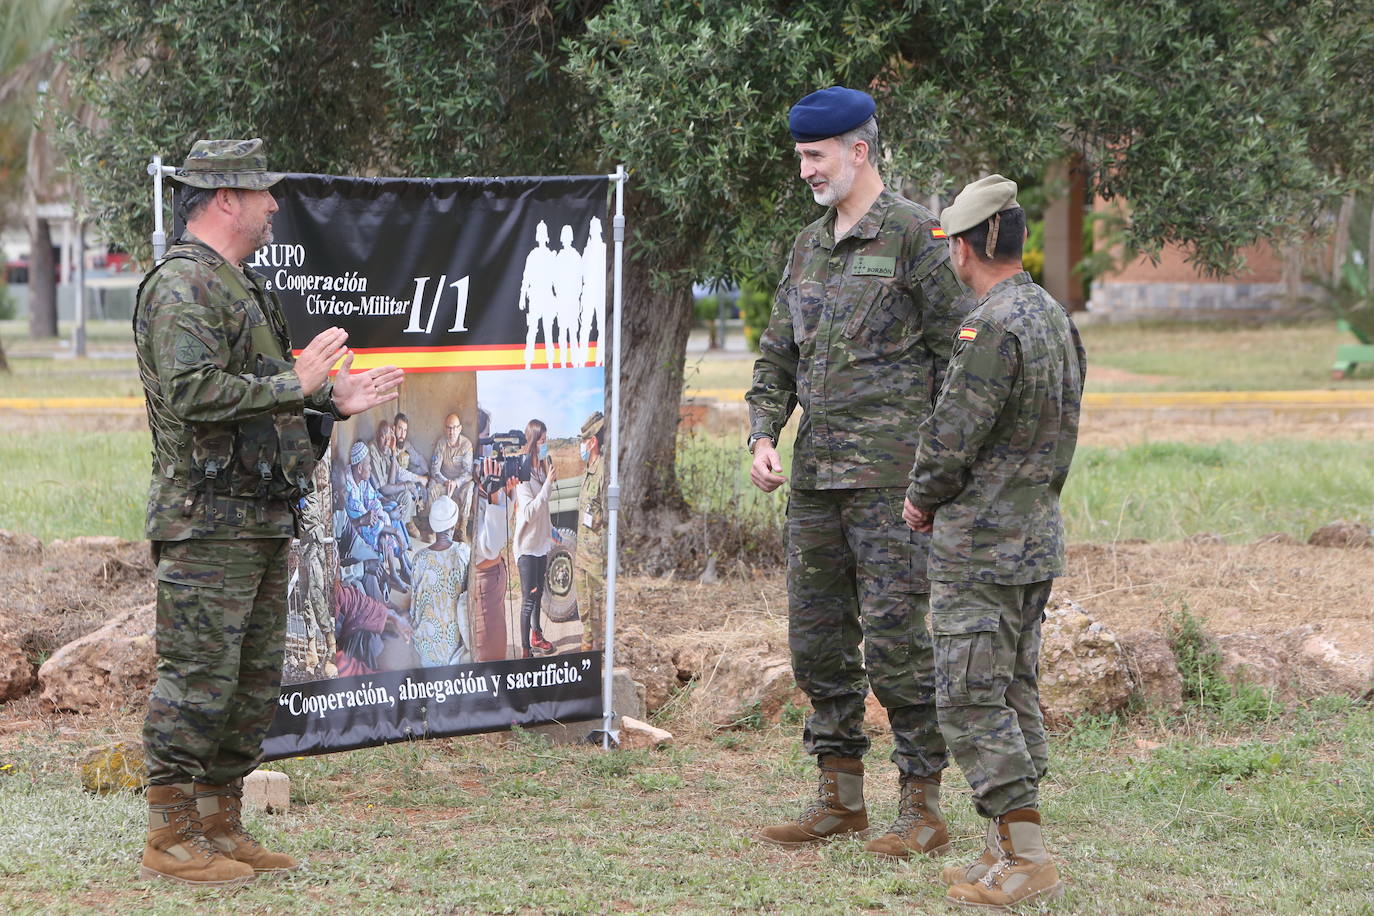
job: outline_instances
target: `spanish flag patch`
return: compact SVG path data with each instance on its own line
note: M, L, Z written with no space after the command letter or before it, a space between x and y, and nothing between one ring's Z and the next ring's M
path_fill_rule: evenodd
M931 234L933 239L946 239L947 235L943 229L937 226L931 229Z
M964 327L959 330L958 339L962 341L972 341L976 339L978 332L976 328L968 327Z

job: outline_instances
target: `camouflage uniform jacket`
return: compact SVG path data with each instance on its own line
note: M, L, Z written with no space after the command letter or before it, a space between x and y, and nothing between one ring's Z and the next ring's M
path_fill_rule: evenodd
M231 266L215 251L188 233L147 276L140 287L132 323L153 443L153 463L145 530L148 539L174 541L192 538L291 537L295 529L293 506L310 488L314 462L304 418L305 407L332 412L332 384L327 382L307 400L294 369L288 330L279 301L256 272Z
M834 239L835 209L799 233L775 296L770 321L761 338L750 391L751 436L763 434L775 440L797 404L803 411L794 451L791 486L810 490L904 486L915 454L917 425L929 414L959 323L971 303L948 263L947 245L932 212L885 189L867 212L841 240Z
M931 540L929 578L942 581L976 581L1020 586L1053 578L1064 572L1064 536L1059 499L1076 445L1086 358L1077 330L1064 308L1023 271L996 284L963 323L936 408L920 429L920 444L906 498L926 511L939 507Z
M607 516L605 500L605 480L603 471L604 459L599 457L587 466L580 489L577 508L578 519L575 566L599 576L605 576L606 550L604 541Z

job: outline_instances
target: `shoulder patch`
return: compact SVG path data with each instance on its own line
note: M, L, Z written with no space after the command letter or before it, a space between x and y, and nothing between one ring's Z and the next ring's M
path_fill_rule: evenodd
M972 341L976 339L978 332L977 328L969 327L961 327L958 333L957 338L962 341Z
M947 235L941 227L935 226L930 230L932 238L938 240L942 240L947 238Z

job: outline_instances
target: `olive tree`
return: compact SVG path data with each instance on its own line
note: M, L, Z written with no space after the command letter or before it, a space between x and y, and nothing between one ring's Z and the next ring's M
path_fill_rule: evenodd
M151 149L184 149L195 136L216 132L270 136L275 160L292 169L410 175L599 172L629 165L629 250L624 303L623 505L634 518L651 519L680 509L674 463L678 401L694 281L746 278L770 282L794 233L818 213L796 176L785 112L806 91L836 83L865 88L877 97L883 138L881 168L890 183L924 193L949 191L989 170L1029 176L1068 156L1080 163L1091 193L1130 202L1127 241L1146 253L1175 241L1211 271L1233 269L1237 250L1255 240L1315 224L1326 201L1370 182L1372 166L1362 146L1370 134L1374 29L1369 4L1360 0L1167 0L989 3L984 0L855 0L851 2L736 0L405 0L295 4L91 0L79 8L70 37L86 95L106 114L103 126L69 132L78 170L117 240L138 247L150 221L140 167Z

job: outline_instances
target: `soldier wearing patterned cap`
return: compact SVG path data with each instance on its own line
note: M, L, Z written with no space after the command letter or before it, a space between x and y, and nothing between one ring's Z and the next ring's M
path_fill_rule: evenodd
M278 206L268 189L283 176L267 171L261 140L199 140L173 178L184 186L176 198L186 231L144 278L137 297L132 326L154 448L146 528L157 565L157 673L143 734L149 769L149 828L141 875L197 885L237 884L297 867L292 857L262 849L239 821L243 777L256 767L277 703L284 646L288 542L296 531L299 501L311 491L315 457L306 420L307 409L343 418L395 398L403 374L392 366L352 375L344 330L323 330L295 358L279 300L244 262L271 238L271 219ZM342 358L339 374L332 384L327 373Z
M583 624L582 651L588 651L604 649L603 627L604 623L606 558L605 537L607 510L605 499L605 477L602 458L604 439L604 415L597 410L581 426L580 455L586 466L579 493L577 512L578 521L574 567L574 584L579 616Z
M811 93L792 107L788 120L803 179L826 213L799 234L783 271L747 398L751 415L752 481L767 493L784 483L777 438L795 407L803 409L793 455L788 516L789 641L796 680L812 701L803 736L807 751L818 758L820 793L797 820L765 828L763 840L794 847L867 829L862 758L870 746L862 726L869 685L886 709L893 730L900 789L898 816L887 833L868 842L867 850L892 857L940 853L947 845L947 831L938 806L938 784L948 760L934 705L933 643L926 624L929 586L925 576L927 537L901 524L903 489L915 455L915 426L927 416L951 351L953 337L970 303L949 264L944 236L932 212L886 189L877 169L878 133L874 101L867 93L838 86Z
M1086 358L1078 333L1066 311L1021 268L1026 216L1015 200L1016 184L996 174L970 184L941 215L954 268L978 301L962 324L937 405L919 430L920 442L903 512L912 530L930 532L931 614L936 643L937 703L941 730L973 789L974 806L989 822L983 854L967 866L949 866L942 874L951 902L997 908L1061 893L1061 884L1043 843L1037 787L1047 768L1046 734L1039 706L1037 676L1041 621L1053 578L1064 573L1064 533L1058 500L1075 450Z

